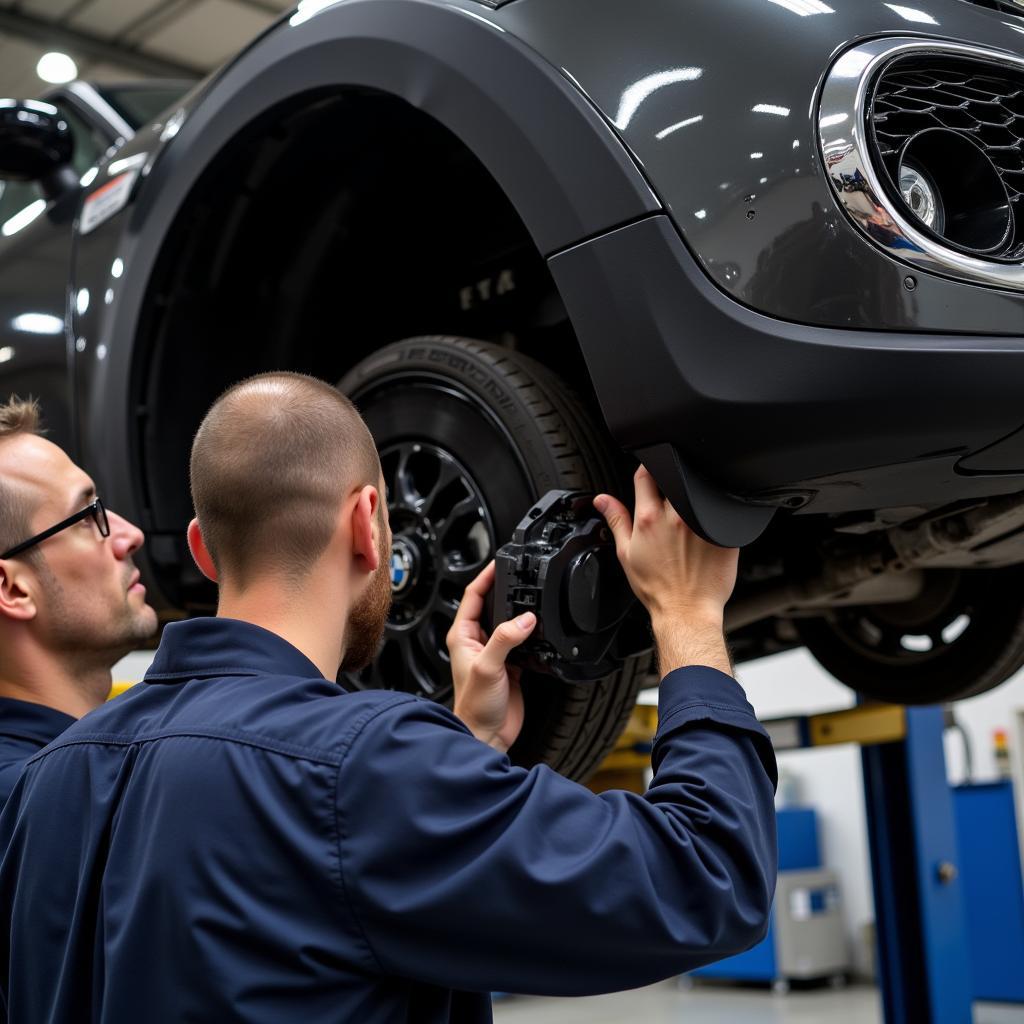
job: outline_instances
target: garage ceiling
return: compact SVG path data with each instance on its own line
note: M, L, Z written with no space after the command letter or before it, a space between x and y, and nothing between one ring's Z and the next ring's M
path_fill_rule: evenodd
M151 77L200 77L223 62L295 4L295 0L0 0L0 96L33 97L50 87L39 79L34 68L42 54L51 50L67 53L77 62L80 78L97 81L120 81Z

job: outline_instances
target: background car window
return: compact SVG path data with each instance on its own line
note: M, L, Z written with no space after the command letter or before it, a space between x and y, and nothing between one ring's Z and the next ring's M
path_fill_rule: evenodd
M56 103L68 123L74 140L74 147L71 165L79 177L90 167L97 163L107 146L106 140L69 106L62 103ZM25 208L43 197L37 182L0 181L0 227Z
M100 88L101 94L126 120L135 130L153 120L160 114L178 102L194 82L164 82L159 87L134 85L128 86L109 86Z

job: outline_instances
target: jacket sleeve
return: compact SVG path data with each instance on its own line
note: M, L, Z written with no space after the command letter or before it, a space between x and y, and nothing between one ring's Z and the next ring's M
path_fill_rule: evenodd
M339 770L336 813L344 898L382 973L457 989L560 995L593 994L642 986L748 948L765 935L778 866L773 795L777 769L771 745L736 681L715 670L697 667L674 671L662 681L651 787L643 796L617 790L598 795L542 766L526 771L474 738L446 709L418 699L387 707L366 723L351 744Z

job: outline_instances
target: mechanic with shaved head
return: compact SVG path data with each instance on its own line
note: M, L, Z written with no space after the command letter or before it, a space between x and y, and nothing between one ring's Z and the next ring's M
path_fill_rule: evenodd
M635 518L611 496L598 497L631 585L650 611L663 672L652 785L646 794L594 793L542 766L523 770L505 756L523 721L523 698L505 658L537 625L529 613L486 636L479 622L494 564L469 585L448 637L457 712L399 691L346 691L335 682L339 669L358 670L374 655L388 614L390 532L379 460L369 432L351 403L326 383L279 372L250 379L224 393L201 424L192 450L191 479L196 514L187 534L198 567L219 585L218 616L168 625L145 681L84 718L29 761L0 820L0 992L10 1022L349 1022L353 1024L481 1024L491 1019L489 990L575 995L641 986L749 947L765 934L776 874L773 750L731 673L722 630L723 607L735 580L736 553L705 544L687 529L642 468L637 474Z
M39 411L35 403L14 398L0 407L0 806L7 798L26 760L87 712L101 704L110 693L112 665L155 633L158 624L131 559L141 545L144 535L126 520L103 508L92 481L59 447L39 435Z

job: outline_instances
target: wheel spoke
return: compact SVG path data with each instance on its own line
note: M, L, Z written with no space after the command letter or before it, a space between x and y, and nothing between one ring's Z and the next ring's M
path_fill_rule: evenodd
M416 641L425 660L431 671L436 685L442 685L450 674L450 663L444 637L446 630L439 630L437 622L429 618L423 621L416 629Z
M405 678L405 684L402 688L409 692L421 694L431 698L438 691L438 682L425 669L422 663L419 646L414 637L406 632L402 632L396 640L401 651Z
M463 518L474 513L483 518L482 509L478 498L470 493L467 496L458 501L452 508L448 515L437 524L437 531L444 547L445 542L454 526Z
M409 459L412 452L408 449L403 449L396 464L394 487L391 498L392 503L402 504L411 508L417 508L423 500L417 490L409 466Z
M444 505L449 493L449 489L454 484L462 483L462 476L458 468L452 461L438 458L439 472L437 479L427 495L423 497L421 510L427 518L435 521L443 517L446 510ZM467 489L463 483L461 490L464 495Z
M487 563L485 559L480 559L470 563L465 563L460 560L446 558L441 570L442 579L462 591L483 569Z

